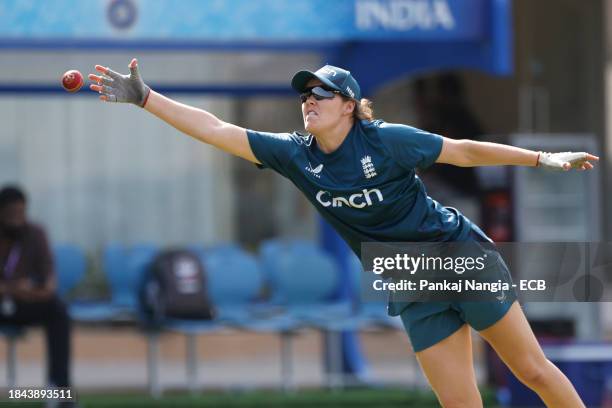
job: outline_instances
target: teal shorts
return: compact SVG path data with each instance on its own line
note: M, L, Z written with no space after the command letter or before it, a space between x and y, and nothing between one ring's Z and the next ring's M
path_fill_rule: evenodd
M414 302L400 302L389 305L390 314L394 315L399 314L411 341L412 346L415 352L421 351L437 343L450 336L466 323L479 332L491 326L503 317L517 299L516 292L511 286L510 290L503 291L503 299L492 301L452 301L446 302L436 301ZM491 277L493 281L500 279L511 284L512 280L508 267L498 252L486 250L491 255L495 254L497 262L493 263L491 267L487 267L486 275Z
M451 302L447 303L441 302L413 303L404 309L400 315L401 319L410 339L414 352L419 352L447 338L467 323L477 331L483 330L491 326L503 317L517 298L509 297L502 302Z

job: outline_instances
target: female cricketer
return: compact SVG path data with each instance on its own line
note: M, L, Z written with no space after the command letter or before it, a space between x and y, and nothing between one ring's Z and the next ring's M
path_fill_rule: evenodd
M588 170L599 157L586 153L548 153L531 151L501 144L450 139L408 126L373 119L370 101L361 98L360 86L350 72L338 67L326 65L315 72L301 71L294 75L291 85L300 95L304 126L307 133L270 133L248 130L221 120L209 112L174 101L150 89L141 79L136 58L129 63L130 75L122 75L104 66L96 65L97 74L90 74L91 89L98 92L102 101L131 103L139 106L186 134L263 167L271 168L292 181L306 196L321 214L338 232L359 257L361 242L417 242L490 241L480 229L455 209L444 207L429 197L415 171L439 162L464 167L498 165L535 166L565 170ZM478 390L472 361L471 326L491 345L503 361L522 382L537 393L548 407L583 407L580 397L564 374L545 357L516 299L515 293L499 301L483 304L464 302L389 302L389 314L401 316L420 366L443 407L482 407L482 400ZM498 266L508 272L501 261Z

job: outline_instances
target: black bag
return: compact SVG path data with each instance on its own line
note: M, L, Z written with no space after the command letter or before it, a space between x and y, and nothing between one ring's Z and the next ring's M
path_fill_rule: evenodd
M161 251L153 260L147 269L144 278L140 297L143 311L150 322L159 324L168 318L193 319L211 320L214 316L214 310L208 298L206 276L203 266L198 257L190 251L179 249Z

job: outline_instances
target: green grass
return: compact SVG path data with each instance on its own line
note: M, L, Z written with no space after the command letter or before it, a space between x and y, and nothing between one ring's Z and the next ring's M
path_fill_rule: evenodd
M130 393L114 394L79 394L79 403L82 408L163 408L167 407L178 408L204 407L243 408L282 408L286 407L307 408L404 408L413 407L420 408L439 407L435 396L429 391L421 391L391 388L381 388L379 389L354 389L339 391L313 390L290 393L284 393L272 391L265 391L215 392L209 391L195 395L180 393L169 393L158 399L154 399L146 395ZM496 403L492 392L486 390L482 392L485 407L494 407ZM41 407L41 403L11 403L10 406L29 407Z
M311 390L285 394L280 392L266 391L238 392L227 393L215 392L208 392L194 396L187 394L171 394L157 400L140 394L85 394L80 396L80 403L83 408L117 408L121 407L150 408L174 407L179 408L203 407L228 408L278 408L285 407L308 408L359 408L368 407L385 408L416 407L420 408L439 407L436 399L432 392L390 388L379 389L354 389L339 391ZM492 392L484 391L483 396L485 406L490 407L496 405ZM27 406L36 407L41 405L20 404L15 406Z

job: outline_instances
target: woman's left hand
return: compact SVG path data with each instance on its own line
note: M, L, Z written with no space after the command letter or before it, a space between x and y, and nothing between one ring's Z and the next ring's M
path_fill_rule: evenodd
M589 161L598 161L599 157L593 155L585 152L572 152L552 153L540 152L538 158L537 166L540 166L546 168L566 171L571 169L582 170L589 170L593 168L593 164Z

